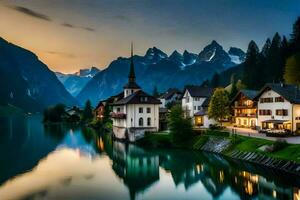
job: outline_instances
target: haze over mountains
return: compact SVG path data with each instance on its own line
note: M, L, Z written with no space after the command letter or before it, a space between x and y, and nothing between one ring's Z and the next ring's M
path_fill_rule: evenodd
M60 72L55 72L55 73L58 78L63 84L69 93L74 96L78 95L78 94L87 83L90 80L100 71L99 69L95 67L92 67L88 69L82 69L75 73L71 74L64 74Z
M129 69L129 58L120 57L110 63L108 67L101 71L95 67L81 70L77 73L73 74L63 74L58 72L54 73L43 63L42 63L34 53L10 43L1 38L0 43L0 105L12 105L29 112L42 111L45 107L59 103L63 103L67 105L83 105L86 100L90 99L93 105L97 105L98 101L120 92L127 81ZM212 41L209 45L204 48L201 52L197 54L185 51L182 54L175 50L171 55L168 55L156 47L149 48L143 56L135 55L134 60L137 82L146 92L151 93L156 86L161 93L171 87L182 88L188 84L200 84L205 80L210 79L215 72L222 72L245 61L245 53L240 49L231 47L227 53L216 41Z
M171 87L182 88L188 84L201 84L205 79L210 79L215 72L221 72L245 61L245 54L240 48L230 48L228 52L225 51L222 46L215 41L213 41L198 54L196 54L186 51L181 54L175 50L170 56L159 49L155 47L148 49L144 56L135 55L134 60L137 82L146 92L151 93L156 86L161 93ZM89 98L95 106L99 100L104 99L121 91L123 86L127 82L127 78L129 69L129 58L120 57L116 60L112 61L110 65L105 69L98 73L91 79L77 96L77 98L80 102L84 102Z

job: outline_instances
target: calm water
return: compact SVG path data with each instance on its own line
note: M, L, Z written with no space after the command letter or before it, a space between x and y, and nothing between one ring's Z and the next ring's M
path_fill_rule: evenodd
M300 177L291 176L250 164L236 162L211 154L189 151L158 149L145 149L132 145L128 145L110 140L108 136L102 136L91 130L78 127L56 126L44 127L39 116L23 117L0 118L0 200L31 199L38 200L42 199L63 200L75 199L79 200L119 199L123 200L130 199L224 199L232 200L237 199L299 199L300 191Z

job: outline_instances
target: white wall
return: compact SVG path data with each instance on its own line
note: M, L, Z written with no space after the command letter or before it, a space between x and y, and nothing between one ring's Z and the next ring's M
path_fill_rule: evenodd
M300 119L299 121L300 117L300 106L299 104L295 104L294 106L293 104L293 116L294 120L293 125L293 129L295 132L296 128L296 124L299 123L300 123ZM298 118L297 120L295 119Z
M273 98L273 102L271 103L260 103L260 99L258 102L258 108L257 112L258 114L258 118L257 120L258 126L262 127L262 121L273 119L277 120L292 120L292 105L289 101L285 100L283 101L285 102L275 102L275 97L279 97L282 96L272 90L271 90L263 93L260 97L261 98L267 98L271 97ZM276 110L279 109L287 109L288 111L288 116L280 116L276 115ZM270 110L272 111L271 115L263 116L259 114L259 110Z
M126 125L128 128L131 127L140 127L139 124L139 118L142 117L143 119L143 127L156 127L158 131L159 125L159 104L128 104L130 105L126 105L127 109L127 118ZM150 117L151 119L151 125L149 126L147 124L147 118ZM139 113L139 108L142 107L143 109L143 113ZM147 110L148 106L151 110L151 113L147 113Z

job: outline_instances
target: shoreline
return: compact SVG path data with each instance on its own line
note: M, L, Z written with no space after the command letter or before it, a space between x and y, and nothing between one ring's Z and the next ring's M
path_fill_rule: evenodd
M290 149L293 148L293 150L300 150L300 145L295 146L294 144L286 144L286 147L276 152L266 152L258 150L248 149L247 151L248 146L243 148L239 146L243 143L250 143L255 140L259 141L257 146L272 146L276 142L268 141L264 141L263 139L249 138L244 138L247 136L237 136L237 138L232 138L229 136L211 135L207 133L193 136L190 140L182 144L174 144L171 140L170 135L155 133L157 134L149 134L140 140L135 142L135 144L142 147L151 148L183 149L185 150L202 151L212 153L226 157L240 162L241 161L247 162L252 164L256 164L264 167L295 175L300 176L300 161L298 161L298 157L294 158L290 158L286 157L285 159L280 158L277 154L281 155L281 153ZM241 138L245 141L240 142Z

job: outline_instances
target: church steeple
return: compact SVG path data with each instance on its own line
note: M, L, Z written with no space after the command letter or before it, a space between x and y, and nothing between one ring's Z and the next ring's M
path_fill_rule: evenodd
M125 91L124 89L124 97L128 96L133 93L139 90L140 90L140 86L136 83L136 79L134 67L133 54L133 43L131 43L131 51L130 64L130 68L128 78L128 82L124 87Z
M131 43L131 51L130 66L130 70L128 78L129 78L129 83L134 83L135 81L135 73L134 69L133 54L133 43Z

